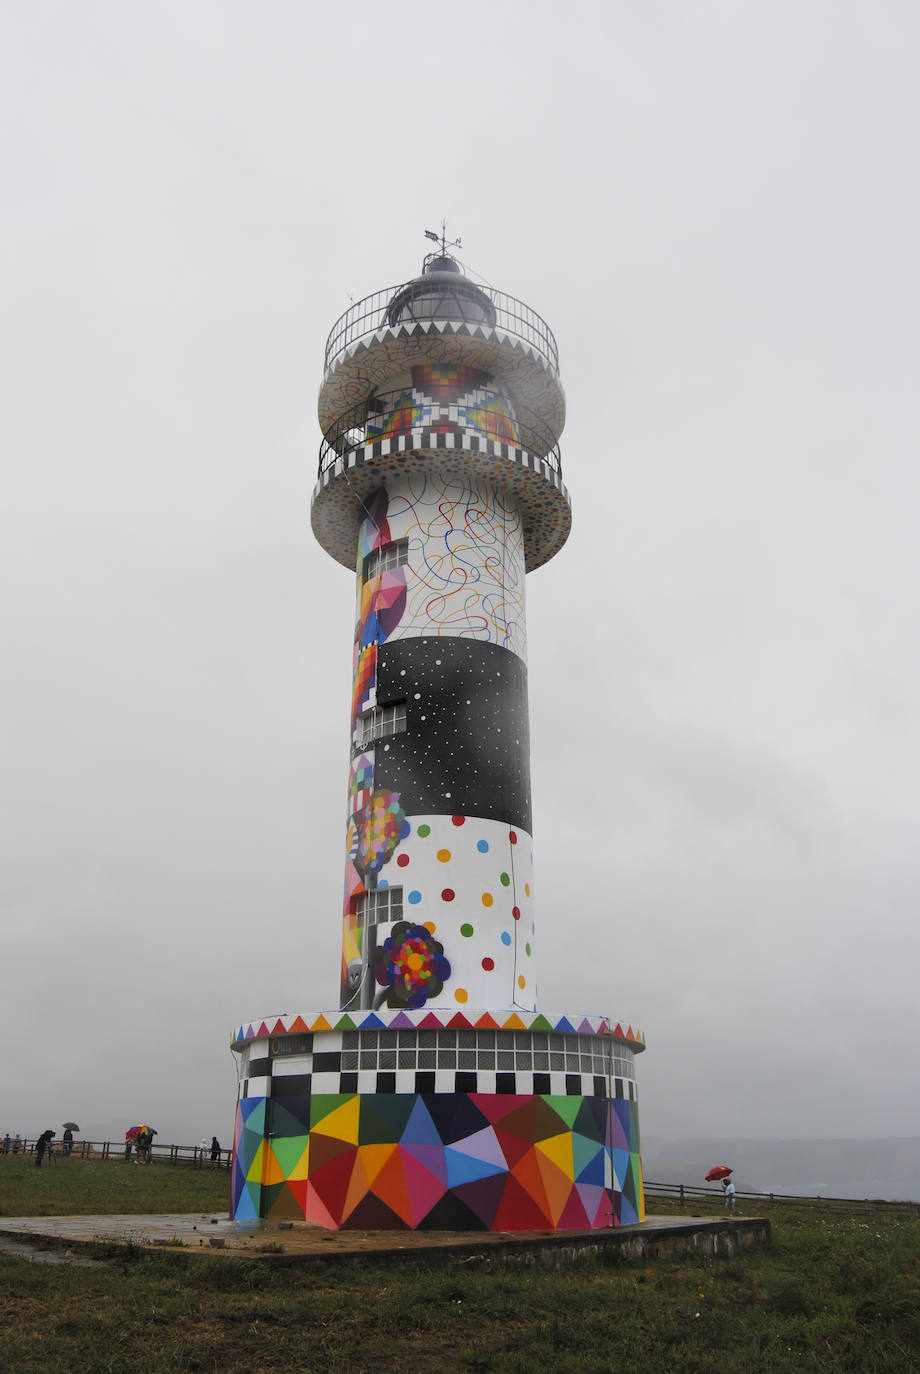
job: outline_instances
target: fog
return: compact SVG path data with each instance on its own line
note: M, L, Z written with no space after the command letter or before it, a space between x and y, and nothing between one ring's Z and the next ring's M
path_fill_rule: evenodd
M150 1120L164 1141L230 1136L237 1083L229 1035L243 1020L337 1005L353 580L314 543L308 513L320 438L315 405L327 332L352 300L413 276L442 217L467 269L530 304L556 333L569 409L560 452L575 519L566 549L527 580L540 1007L549 1011L609 1014L647 1035L637 1068L644 1137L848 1137L920 1135L913 1012L918 954L918 368L917 11L912 5L606 3L322 8L302 5L39 3L2 19L3 245L0 719L3 723L0 999L7 1031L3 1128L29 1135L73 1117L95 1139Z

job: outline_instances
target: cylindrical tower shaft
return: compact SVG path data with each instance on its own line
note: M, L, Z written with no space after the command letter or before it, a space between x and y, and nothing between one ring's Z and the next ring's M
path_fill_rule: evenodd
M421 277L396 293L383 311L384 334L412 332L413 356L391 352L389 337L368 341L364 358L375 363L372 389L362 402L334 414L342 386L338 368L323 385L319 412L327 424L325 445L360 511L355 535L357 580L341 995L342 1008L464 1006L534 1009L536 992L526 651L525 578L528 558L525 512L534 506L537 483L519 480L551 454L549 490L567 517L569 505L559 482L557 431L562 423L561 387L546 386L547 362L521 369L519 344L495 332L496 308L490 299L441 256ZM329 541L327 487L319 486L314 505L314 528L323 543ZM513 395L530 389L540 397L535 413ZM470 329L489 332L489 348L469 338ZM466 362L450 357L466 334Z

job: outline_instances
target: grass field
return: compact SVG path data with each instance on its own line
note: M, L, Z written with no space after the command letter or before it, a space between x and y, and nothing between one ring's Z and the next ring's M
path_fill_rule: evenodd
M774 1244L733 1258L680 1259L558 1271L518 1268L489 1273L462 1267L269 1268L257 1262L166 1252L123 1251L100 1269L53 1268L0 1254L0 1369L25 1374L79 1368L82 1374L130 1369L140 1374L179 1370L357 1374L396 1370L571 1374L758 1374L762 1371L864 1371L868 1374L920 1373L920 1220L875 1211L829 1216L777 1208L773 1212ZM170 1189L169 1210L214 1210L201 1190L217 1182L207 1171L127 1168L114 1164L99 1166L114 1174L153 1174L150 1184L125 1180L124 1189L156 1186L158 1174L179 1176ZM113 1211L132 1211L126 1190ZM60 1194L70 1186L61 1169L55 1175ZM8 1179L0 1174L4 1207Z
M0 1156L0 1216L34 1216L225 1211L229 1208L229 1176L228 1171L158 1163L148 1166L125 1163L123 1159L103 1160L58 1159L35 1169L33 1156Z

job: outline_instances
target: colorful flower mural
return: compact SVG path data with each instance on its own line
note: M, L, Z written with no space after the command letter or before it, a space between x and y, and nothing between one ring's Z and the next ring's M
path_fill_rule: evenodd
M350 856L354 865L365 877L370 874L377 875L391 856L400 839L409 833L409 827L397 792L375 791L355 819L349 832Z
M426 927L403 921L394 926L392 935L385 940L377 955L376 980L381 987L389 989L387 1000L389 1006L416 1009L424 1005L428 998L438 996L451 972L450 962L443 955L443 946L435 940Z

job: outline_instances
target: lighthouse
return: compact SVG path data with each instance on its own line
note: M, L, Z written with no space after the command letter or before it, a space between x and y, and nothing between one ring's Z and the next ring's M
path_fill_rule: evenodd
M342 948L337 1009L243 1022L232 1033L240 1073L232 1171L232 1216L306 1220L332 1229L582 1230L644 1219L634 1061L645 1042L633 1025L607 1016L542 1011L537 984L537 920L531 802L525 583L566 543L572 518L558 447L566 413L556 342L545 321L521 301L467 277L443 236L417 277L358 301L335 323L327 341L318 408L322 439L311 509L312 531L325 552L355 578L355 618L343 848ZM577 940L577 912L546 913L542 919L568 922Z

